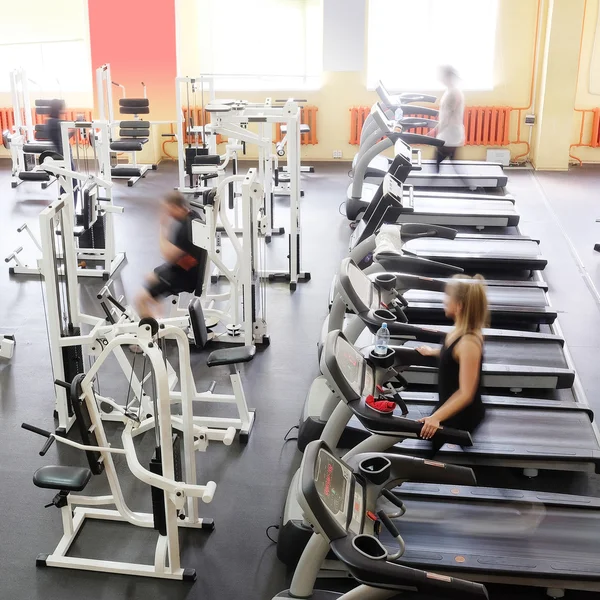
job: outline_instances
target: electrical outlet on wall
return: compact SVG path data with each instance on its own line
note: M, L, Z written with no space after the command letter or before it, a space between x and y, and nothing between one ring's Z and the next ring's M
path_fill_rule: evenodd
M343 154L341 150L334 150L333 153L333 158L336 159L341 159L343 156Z

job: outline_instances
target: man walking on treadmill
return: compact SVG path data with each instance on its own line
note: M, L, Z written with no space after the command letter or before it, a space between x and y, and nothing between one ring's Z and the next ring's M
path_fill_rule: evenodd
M440 70L440 78L446 89L440 100L438 122L438 126L431 130L430 135L444 141L444 145L436 148L436 167L439 174L441 162L446 159L454 160L457 148L463 147L465 139L464 116L464 96L462 91L459 87L459 78L455 69L450 66L442 66Z

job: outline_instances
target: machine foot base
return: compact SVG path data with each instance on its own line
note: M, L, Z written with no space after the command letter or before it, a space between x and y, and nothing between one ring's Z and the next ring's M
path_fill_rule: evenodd
M215 524L214 519L210 518L205 518L202 520L202 524L201 529L207 531L213 531L215 528Z
M248 429L239 431L239 440L240 444L247 444L253 429L255 421L256 409L251 409L253 410L249 410L250 419L250 423Z
M49 554L42 554L44 553L40 554L36 557L36 567L43 568L47 566L47 560L49 556Z
M196 571L195 569L187 568L189 569L184 569L183 575L182 579L184 580L182 581L192 582L196 581Z

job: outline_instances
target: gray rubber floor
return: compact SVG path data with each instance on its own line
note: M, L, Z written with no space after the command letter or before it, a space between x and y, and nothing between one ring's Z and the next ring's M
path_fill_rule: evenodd
M84 464L80 454L53 448L44 459L37 456L41 439L20 429L23 420L52 429L52 384L40 281L36 279L10 279L6 268L0 269L0 332L17 334L17 348L12 362L0 366L0 598L35 600L208 599L267 599L289 585L289 575L277 559L275 549L265 535L265 528L278 522L287 485L300 460L294 442L284 443L283 436L297 422L306 392L317 373L316 344L325 315L331 277L347 251L348 223L339 213L348 183L347 164L318 165L317 173L302 178L306 194L302 203L303 269L311 272L313 279L291 294L286 284L271 284L268 291L268 318L272 344L242 371L249 404L257 409L257 424L248 446L212 447L200 460L200 479L219 483L213 503L203 508L203 514L216 520L216 530L210 534L192 532L183 536L183 561L199 573L194 585L70 571L34 568L36 554L53 550L61 533L59 511L42 507L53 495L34 488L31 481L32 472L41 465L57 462ZM591 405L600 412L600 375L597 359L600 348L600 310L585 275L600 284L600 256L589 247L600 235L600 226L594 223L600 178L599 170L583 169L564 175L535 176L527 171L509 171L509 191L516 196L524 233L541 238L543 251L550 261L545 277L550 285L552 299ZM124 289L131 296L139 286L145 273L159 263L157 206L161 194L176 185L175 165L166 163L132 189L116 181L116 201L126 209L117 224L118 248L127 252L128 262L120 274ZM26 245L32 263L35 254L15 230L25 221L35 226L38 213L56 194L55 187L43 192L33 183L10 190L8 164L0 161L0 257L6 256L15 246ZM114 525L95 524L83 531L77 550L101 557L139 556L150 558L149 534ZM513 471L494 469L477 472L481 484L600 495L599 477L578 474L544 474L532 481ZM201 354L192 357L200 389L214 379L226 382L226 372L208 373ZM491 586L491 598L525 598L544 597L540 591ZM149 509L149 495L144 488L130 483L124 487L134 509ZM269 254L271 268L286 266L286 237L274 238ZM289 201L283 197L276 200L278 225L287 225ZM84 285L83 296L90 298L98 282ZM101 481L93 481L90 492L105 490ZM569 598L594 597L570 592ZM583 257L584 272L574 249Z

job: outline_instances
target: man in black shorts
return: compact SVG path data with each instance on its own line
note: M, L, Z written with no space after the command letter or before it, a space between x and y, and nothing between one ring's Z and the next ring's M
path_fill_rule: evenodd
M199 218L198 214L189 209L182 193L174 191L169 193L163 200L161 207L160 228L160 249L165 261L148 276L144 289L136 297L136 308L141 318L157 316L159 300L170 295L188 292L200 294L207 261L207 251L192 244L192 221Z

